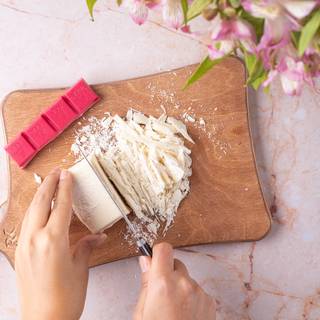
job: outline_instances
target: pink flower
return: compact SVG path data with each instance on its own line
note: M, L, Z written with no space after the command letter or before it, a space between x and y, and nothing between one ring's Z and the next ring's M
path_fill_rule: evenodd
M263 62L265 67L269 69L272 68L272 62L274 59L274 57L280 49L286 47L291 40L290 37L290 32L295 29L293 27L290 23L285 22L281 19L276 19L272 21L270 20L265 20L264 29L264 33L257 48L257 52L260 53Z
M181 4L180 0L164 0L163 3L163 7L162 12L163 18L167 25L168 25L173 28L178 29L183 25L184 18Z
M315 7L318 1L285 0L243 0L242 3L244 9L251 13L254 17L265 18L264 33L257 49L260 51L269 50L264 55L266 64L272 50L281 48L287 45L290 40L290 32L296 30L300 29L299 19L306 17Z
M143 24L146 20L148 16L148 8L144 0L128 0L126 3L127 8L128 6L129 14L135 23L139 25Z
M280 63L278 68L280 75L280 79L284 92L289 95L300 95L304 81L305 75L305 71L303 62L295 60L291 57L287 55Z
M243 0L242 3L244 9L251 13L253 16L265 19L264 28L264 33L257 48L260 53L266 68L272 68L271 64L276 51L287 46L290 41L291 41L290 36L291 31L298 31L301 27L298 20L305 17L319 4L317 0L312 1L290 0Z
M254 11L253 9L252 14L265 18L264 27L264 32L259 44L257 47L257 52L260 52L265 68L271 69L272 58L273 54L278 50L286 46L290 41L290 32L297 29L296 25L292 21L288 19L283 15L280 14L281 10L280 5L271 5L267 7L257 7ZM259 8L262 10L257 10Z
M310 75L307 74L305 68L303 61L294 58L286 54L281 60L275 69L274 69L269 72L267 80L263 84L264 87L268 86L274 79L279 74L282 87L285 93L291 96L300 95L304 82L305 81L309 82L311 80Z
M267 79L262 86L267 86L272 82L275 77L279 75L284 92L289 95L299 95L302 89L303 83L306 82L312 85L312 77L318 73L319 69L316 65L315 58L311 49L307 49L303 58L296 57L296 51L291 44L291 31L300 31L301 27L300 20L308 15L315 7L319 5L319 0L314 1L288 0L258 0L254 1L247 0L243 0L242 4L245 10L249 11L253 16L265 19L264 24L264 32L256 51L262 59L265 68L270 70Z
M311 78L320 76L320 57L319 53L315 50L311 48L308 48L302 58L303 61L305 66L309 73Z
M238 39L250 39L254 37L253 34L254 34L250 25L244 21L239 19L222 20L219 16L218 18L214 19L217 20L213 30L211 36L213 40L223 40L227 38Z
M273 20L277 17L286 15L288 18L290 16L297 19L301 19L305 17L319 4L319 0L242 0L241 4L245 10L250 12L253 16Z
M212 44L208 46L209 52L211 59L215 59L220 58L230 53L241 44L250 52L254 51L255 35L252 29L251 25L245 21L235 18L227 20L222 20L218 14L212 21L212 32L211 34Z

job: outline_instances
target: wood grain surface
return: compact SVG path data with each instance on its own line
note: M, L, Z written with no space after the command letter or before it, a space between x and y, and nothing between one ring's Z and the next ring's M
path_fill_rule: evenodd
M173 226L164 239L176 247L208 243L259 240L270 230L270 216L265 204L257 175L255 161L251 143L246 102L245 71L241 62L234 58L230 58L214 68L197 83L186 90L181 90L185 81L196 66L189 66L174 71L133 79L92 86L101 97L101 101L86 113L85 117L93 116L102 117L105 111L125 115L130 106L149 115L159 116L162 112L161 105L166 109L168 114L181 119L185 112L195 117L196 122L187 122L188 130L197 144L192 145L193 173L191 180L191 192L180 206ZM8 258L12 266L22 220L25 212L37 188L33 174L36 173L43 177L55 166L68 167L75 161L69 149L74 140L74 131L87 121L82 118L80 125L77 121L61 135L42 150L25 169L20 169L13 161L9 159L10 177L10 195L7 215L1 228L0 241L0 249ZM40 90L16 91L6 97L2 110L8 142L63 93L64 89L44 89ZM121 220L111 228L105 231L108 237L104 245L93 253L90 263L93 266L138 254L135 247L130 245L124 240L125 226ZM71 246L88 231L74 216L70 228ZM201 116L205 122L205 126L198 123Z

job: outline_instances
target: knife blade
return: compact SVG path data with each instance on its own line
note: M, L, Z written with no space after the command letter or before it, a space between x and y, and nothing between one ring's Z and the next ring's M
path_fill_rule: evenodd
M122 206L118 204L118 199L116 199L106 183L97 170L92 164L89 160L82 148L79 144L77 144L80 153L94 173L100 182L103 186L107 193L111 198L114 202L119 210L129 229L136 242L136 244L138 248L142 255L152 257L152 249L148 242L140 236L136 228L132 223L127 216L127 213L124 211Z

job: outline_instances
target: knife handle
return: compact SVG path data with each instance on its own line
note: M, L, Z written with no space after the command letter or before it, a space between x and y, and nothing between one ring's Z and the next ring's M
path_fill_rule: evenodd
M152 258L152 249L150 245L146 242L144 240L140 240L137 244L138 244L138 247L140 251L143 256L148 256Z

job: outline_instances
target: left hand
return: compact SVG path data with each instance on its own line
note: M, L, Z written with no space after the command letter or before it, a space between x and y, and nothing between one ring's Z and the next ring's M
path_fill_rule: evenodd
M88 278L88 263L90 254L93 248L101 244L106 238L106 234L94 235L88 235L79 241L72 253L70 249L69 238L69 229L72 213L72 175L66 170L56 169L47 176L36 193L24 217L15 256L15 267L21 303L22 319L43 320L59 319L70 320L79 319L84 307ZM50 207L55 196L53 208Z

